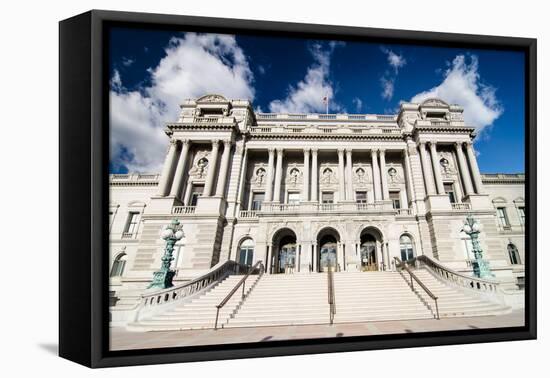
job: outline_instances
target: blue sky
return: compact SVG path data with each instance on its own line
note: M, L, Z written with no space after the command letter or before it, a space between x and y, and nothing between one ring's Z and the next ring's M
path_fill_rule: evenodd
M323 41L283 38L183 33L129 29L112 29L110 44L111 102L111 172L118 173L131 171L152 172L159 171L164 157L167 139L162 130L164 122L175 120L182 99L198 97L207 93L219 93L230 98L244 98L252 100L256 110L266 112L324 112L323 96L329 95L330 113L396 113L401 101L420 101L428 97L437 96L450 103L456 103L465 107L465 120L479 131L475 144L481 172L524 173L524 55L518 52L352 42Z

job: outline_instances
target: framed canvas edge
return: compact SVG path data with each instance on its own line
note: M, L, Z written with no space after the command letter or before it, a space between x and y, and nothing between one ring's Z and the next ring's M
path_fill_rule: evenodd
M90 102L90 119L83 122L89 125L89 129L83 128L90 139L90 198L70 197L80 201L89 200L90 208L89 216L90 222L89 236L91 241L89 247L76 250L80 261L89 261L89 301L90 317L79 320L71 327L83 336L89 331L89 358L76 359L62 353L62 340L60 336L60 355L90 367L103 367L259 357L381 349L536 339L536 39L524 38L426 32L291 23L138 13L93 10L82 15L90 18ZM526 319L528 326L515 329L494 329L490 334L456 334L452 331L443 334L417 334L415 339L401 335L387 339L373 339L357 341L326 339L315 339L315 344L301 345L300 341L290 341L287 345L267 344L238 345L220 350L213 346L211 350L187 351L145 349L129 355L107 351L109 335L106 321L108 317L108 277L104 253L109 244L105 234L104 219L107 213L108 198L107 163L104 153L109 144L107 128L108 116L105 106L109 106L107 93L102 85L108 81L108 72L103 71L106 55L104 51L104 26L106 22L119 22L226 28L296 33L303 32L334 37L352 34L360 38L366 37L416 40L428 43L435 41L482 46L492 45L501 48L519 49L526 52L526 151L527 192L529 229L525 239L529 257L526 262L528 272L526 298ZM67 326L61 323L61 310L69 314L73 312L60 297L60 329ZM61 163L60 159L60 187L68 186L68 180L61 172ZM62 262L62 242L61 225L63 221L60 216L60 278ZM67 210L69 199L62 202L60 197L60 214ZM60 152L62 148L64 126L60 116ZM86 101L80 95L70 100L75 103ZM74 230L76 235L81 235L85 230ZM60 102L60 114L66 104ZM60 90L63 75L60 71Z

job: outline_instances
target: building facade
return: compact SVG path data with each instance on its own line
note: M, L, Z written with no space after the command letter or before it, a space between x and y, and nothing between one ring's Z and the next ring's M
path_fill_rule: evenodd
M481 245L495 277L512 288L521 287L524 274L524 175L480 174L472 143L475 129L464 122L462 108L437 99L402 104L397 115L323 114L268 114L255 112L249 101L227 99L217 94L183 102L179 119L166 125L168 147L162 171L158 174L112 174L110 180L111 292L118 298L137 296L151 280L154 271L160 267L164 244L159 236L163 227L176 217L182 224L185 236L176 246L175 259L176 281L186 281L204 274L217 264L230 259L250 265L262 259L269 273L311 273L334 269L341 271L391 270L395 268L394 257L405 260L417 255L427 255L460 272L471 272L472 249L462 227L467 214L472 214L482 224Z

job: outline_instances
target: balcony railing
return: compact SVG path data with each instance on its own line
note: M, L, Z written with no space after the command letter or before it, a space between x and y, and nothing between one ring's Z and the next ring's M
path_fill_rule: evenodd
M467 203L451 203L452 210L463 211L467 211L471 210L471 204Z
M121 236L122 239L129 239L133 238L134 234L131 232L123 232Z
M242 218L253 218L257 217L258 210L241 210L239 213L239 217Z
M408 208L402 208L400 209L396 209L397 211L397 215L400 216L408 216L412 215L412 209Z
M172 209L172 214L191 214L195 213L196 206L174 206Z

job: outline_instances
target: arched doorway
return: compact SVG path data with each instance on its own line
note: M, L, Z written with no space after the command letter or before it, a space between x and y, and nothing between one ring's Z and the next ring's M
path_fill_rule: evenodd
M298 255L296 235L291 229L282 229L275 234L273 238L273 247L274 251L273 256L273 273L293 273L297 271L298 261Z
M254 257L254 242L252 239L248 238L241 242L239 249L238 260L239 263L243 265L252 266Z
M338 260L338 244L340 240L340 237L337 231L331 228L325 228L319 233L317 238L318 252L318 263L319 271L324 272L331 270L336 271L340 262Z
M379 231L370 227L363 230L360 237L360 245L359 252L362 271L377 271L382 265L384 263L382 255L382 237Z

